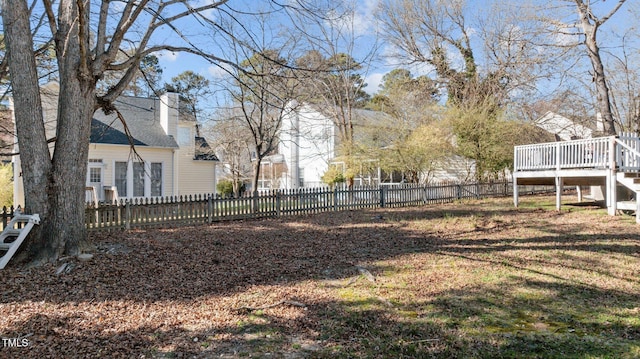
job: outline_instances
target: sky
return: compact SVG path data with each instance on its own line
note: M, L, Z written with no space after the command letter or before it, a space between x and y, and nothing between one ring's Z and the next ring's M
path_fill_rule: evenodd
M378 53L382 55L390 53L389 48L375 35L377 31L374 13L378 5L379 0L357 0L353 22L353 32L356 39L353 54L356 60L365 59L373 46L379 46ZM203 75L216 84L225 73L221 68L197 57L181 53L174 53L164 52L160 54L160 65L163 69L163 82L170 82L171 78L184 71L190 70ZM380 82L385 74L398 66L396 60L381 56L363 70L363 75L367 84L366 90L370 95L378 91ZM626 9L616 14L614 18L605 25L615 33L619 29L627 29L634 25L636 17ZM595 2L594 8L598 14L602 14L609 10L617 2L613 0ZM467 0L467 4L473 9L486 9L491 1L505 1L503 0ZM240 7L245 6L252 11L256 0L232 0L232 4ZM409 68L414 75L424 75L433 70L423 66ZM550 3L544 0L521 0L525 1L541 1L545 3ZM559 4L567 4L566 1L557 0ZM473 28L470 28L470 34L474 34ZM608 42L602 46L606 49ZM569 1L569 6L573 6Z
M215 82L221 77L225 75L224 70L199 57L188 54L163 51L159 55L160 65L163 70L163 82L170 82L171 78L187 70L191 70L204 76ZM353 54L356 60L366 58L371 49L377 41L375 34L376 32L375 25L374 12L378 4L378 0L358 0L358 2L353 20L354 28L354 35L357 39L355 43ZM371 62L371 66L364 71L365 80L368 85L365 89L370 94L377 92L379 84L383 75L394 68L379 61Z

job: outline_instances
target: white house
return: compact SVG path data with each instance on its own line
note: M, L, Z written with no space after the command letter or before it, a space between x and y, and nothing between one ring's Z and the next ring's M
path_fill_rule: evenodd
M566 141L576 139L585 139L592 138L593 130L590 128L575 122L563 116L551 111L549 111L535 121L535 125L556 136L560 140Z
M331 118L316 109L312 105L292 103L292 109L287 109L283 119L278 152L283 156L282 160L286 167L281 177L279 187L288 189L293 188L323 186L322 177L329 167L329 165L336 155L337 138L335 125Z
M217 159L204 138L199 136L197 124L192 116L180 110L179 95L174 93L166 93L159 98L119 97L114 104L124 117L131 139L127 136L124 126L115 114L106 115L100 110L95 113L92 122L86 183L98 200L110 200L116 198L136 198L215 193ZM52 139L55 135L55 117L59 84L51 83L42 87L43 107L47 137ZM14 205L24 205L24 192L22 183L19 156L14 156ZM132 153L130 141L132 141L139 158ZM15 149L18 153L18 143Z
M281 174L276 187L289 189L293 188L323 186L322 176L328 170L329 166L338 166L345 165L336 158L339 141L335 124L331 117L323 111L312 105L294 103L284 116L281 132L278 152L277 163L283 162ZM459 182L468 180L473 177L476 165L473 161L453 155L444 168L439 169L430 174L430 180ZM366 131L367 127L376 126L380 128L393 127L393 119L388 115L382 112L359 109L353 109L355 136L360 137L370 131ZM378 170L371 174L364 174L355 180L355 185L376 185L380 183L397 183L403 181L400 174L385 174L378 166ZM369 161L376 162L375 157Z

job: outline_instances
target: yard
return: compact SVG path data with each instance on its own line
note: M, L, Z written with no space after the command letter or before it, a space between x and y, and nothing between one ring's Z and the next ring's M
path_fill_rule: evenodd
M514 209L510 198L463 201L458 203L395 209L376 209L263 220L230 222L171 230L133 231L94 235L93 259L85 263L70 259L54 265L19 272L13 265L0 272L0 334L3 338L0 357L42 358L83 357L132 358L357 358L497 358L640 358L640 229L632 217L609 217L604 210L586 206L565 206L560 213L553 211L554 197L521 197L521 208ZM64 262L67 270L55 274Z

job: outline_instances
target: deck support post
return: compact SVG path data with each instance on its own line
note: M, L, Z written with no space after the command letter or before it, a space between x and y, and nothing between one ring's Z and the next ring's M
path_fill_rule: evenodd
M514 207L517 208L519 204L519 200L518 195L519 197L518 189L517 172L519 169L518 152L517 147L514 147L514 164L512 174L513 196Z
M617 185L615 177L611 174L608 174L606 178L606 202L609 216L615 216L617 209L617 205L616 201L617 197Z
M607 193L607 200L608 214L615 217L617 210L617 184L616 171L617 167L616 160L616 140L615 136L611 136L609 141L608 162L609 169L608 174L606 179Z
M513 202L515 207L517 208L519 204L519 195L518 190L517 177L513 176L512 183L513 181Z
M579 184L576 188L578 198L578 202L581 203L583 201L582 188Z
M555 178L556 190L556 210L560 212L561 206L561 199L563 188L563 183L564 181L562 177L557 177Z

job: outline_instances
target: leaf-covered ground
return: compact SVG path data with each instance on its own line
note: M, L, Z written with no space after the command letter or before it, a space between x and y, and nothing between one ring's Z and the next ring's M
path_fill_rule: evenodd
M432 206L333 213L268 220L234 222L178 229L119 232L94 236L93 258L85 263L72 258L45 267L23 270L11 265L1 272L0 307L0 357L33 358L224 358L247 357L276 358L381 358L458 357L495 358L640 357L640 229L629 216L608 217L604 210L581 206L566 206L560 214L549 207L554 198L530 197L521 199L522 207L514 210L509 198Z

